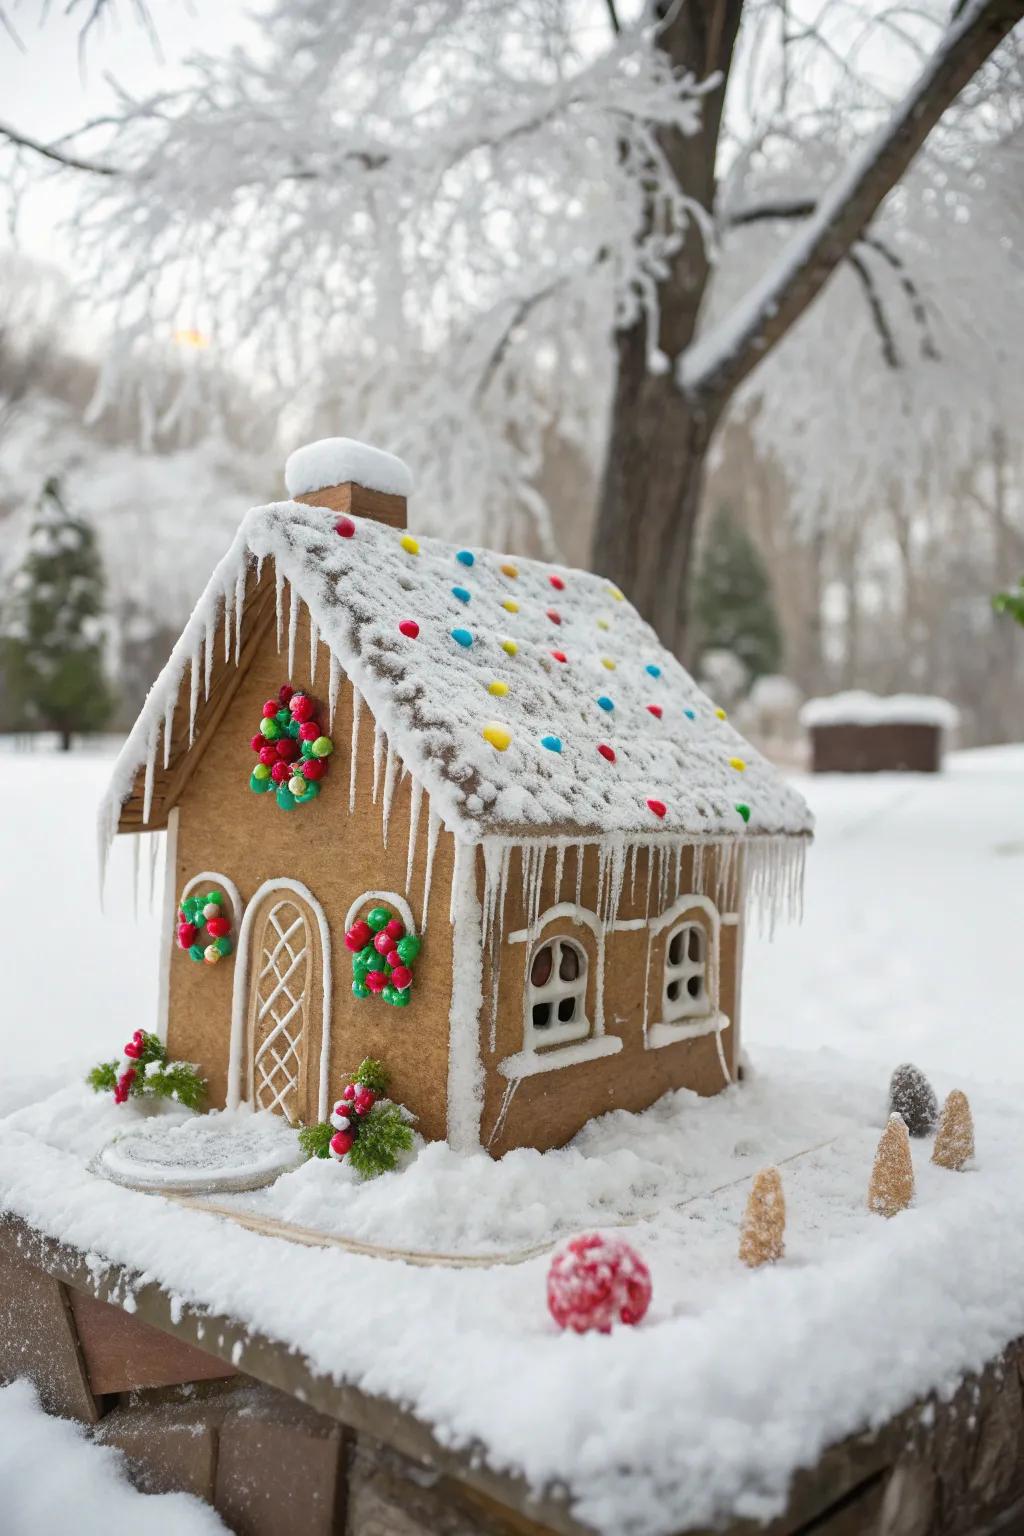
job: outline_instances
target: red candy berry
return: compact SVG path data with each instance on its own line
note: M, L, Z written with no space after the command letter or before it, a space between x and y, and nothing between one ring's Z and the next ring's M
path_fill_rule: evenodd
M373 943L375 949L382 955L386 955L388 952L396 947L396 941L385 927L374 936Z
M198 935L198 931L195 925L191 923L183 923L179 926L177 935L179 946L183 949L188 949L195 942Z
M354 522L348 516L342 516L334 525L335 532L341 536L347 538L351 538L354 534L356 530Z
M144 1043L144 1030L138 1029L133 1032L133 1040L140 1045Z
M355 1138L351 1131L338 1131L331 1139L329 1145L330 1154L339 1161L347 1154L354 1142Z
M665 803L653 798L648 798L646 802L647 806L657 817L662 818L666 815L667 809Z
M225 917L216 917L207 920L206 926L208 934L213 938L227 937L231 930L231 923L229 919Z
M289 706L292 717L301 722L309 721L314 716L314 703L306 694L295 693L290 701Z
M384 930L395 942L405 936L405 926L401 919L393 916L386 924Z
M555 609L547 610L546 615L550 621L557 625L560 625L562 621L559 613Z
M309 720L301 723L299 731L299 739L303 741L312 741L316 739L319 734L319 726L315 721Z
M279 784L287 781L291 774L289 765L282 760L278 759L271 768L271 778L274 782Z
M311 758L304 761L301 765L301 773L307 780L314 781L323 777L327 770L327 762L322 759Z
M406 990L413 982L413 972L406 966L400 964L393 967L391 974L391 984L400 990Z
M294 761L299 755L300 750L296 742L289 736L285 736L274 743L276 756L286 762Z
M562 591L565 587L565 582L561 577L555 574L550 574L548 579L551 585L557 590Z
M559 650L553 650L551 653L552 657L557 661L561 663L567 662L567 658L566 654Z
M349 1083L343 1088L341 1096L343 1100L352 1100L355 1096L356 1088L354 1083Z
M401 620L398 627L401 633L405 636L411 639L416 639L420 632L418 623L412 619Z
M347 948L354 953L362 949L370 940L372 936L372 931L364 920L358 920L350 928L345 935L345 943Z
M638 1254L620 1238L586 1234L572 1239L555 1254L548 1272L547 1295L549 1311L559 1327L572 1329L579 1333L594 1330L607 1334L616 1323L633 1325L641 1321L650 1306L652 1290L649 1270Z
M261 734L256 734L251 739L250 744L253 750L260 753L266 744L266 738Z
M138 1060L141 1056L143 1051L142 1045L133 1040L124 1045L124 1055L134 1060Z
M277 761L278 755L275 748L275 744L266 742L264 738L261 738L261 748L259 754L259 759L261 763L267 766L271 766Z
M263 718L270 719L275 717L280 707L279 701L275 700L267 700L262 707L262 714Z
M365 972L365 983L371 992L378 993L382 991L387 983L387 978L384 971L378 970L374 970ZM349 1097L347 1090L344 1096Z
M356 1113L361 1116L367 1114L374 1104L376 1096L370 1089L360 1087L355 1094L354 1105Z
M599 743L597 749L600 755L608 761L614 763L616 760L616 754L613 748L609 745L604 743Z
M279 690L278 697L281 704L288 705L295 691L290 684L283 684Z
M658 719L662 718L663 710L662 706L658 704L648 704L646 707L649 712Z

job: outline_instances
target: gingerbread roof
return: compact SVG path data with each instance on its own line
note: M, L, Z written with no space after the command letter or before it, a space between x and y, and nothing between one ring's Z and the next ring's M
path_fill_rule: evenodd
M445 824L468 842L539 837L728 840L808 834L813 822L803 798L731 726L613 583L588 572L413 535L380 523L290 501L251 509L215 572L119 756L103 812L107 833L161 825L183 779L182 763L197 732L211 729L253 647L275 629L293 681L300 686L309 663L294 655L294 623L302 603L332 655L332 691L346 675L362 696L398 757L422 785ZM188 698L189 729L180 721Z

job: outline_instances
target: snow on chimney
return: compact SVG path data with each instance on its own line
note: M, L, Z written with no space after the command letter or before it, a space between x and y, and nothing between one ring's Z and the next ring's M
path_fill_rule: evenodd
M381 450L351 439L339 437L320 440L299 448L290 455L285 465L285 480L289 496L298 502L376 520L397 528L407 527L407 498L412 488L412 475L403 460Z

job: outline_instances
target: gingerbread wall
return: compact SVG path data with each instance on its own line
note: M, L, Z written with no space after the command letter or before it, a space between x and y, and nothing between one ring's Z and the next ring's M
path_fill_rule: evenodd
M179 801L175 845L175 893L179 899L187 882L206 870L233 880L247 909L264 882L282 877L303 884L322 907L331 952L329 1096L333 1101L350 1072L366 1054L382 1058L392 1070L392 1095L419 1113L419 1129L430 1139L445 1136L451 961L449 907L454 840L441 829L437 836L425 933L423 903L429 812L427 797L421 797L410 879L407 883L412 785L408 776L395 781L385 848L381 809L386 764L380 756L377 804L371 800L374 777L374 720L363 705L356 753L354 810L349 809L354 690L343 680L331 735L336 747L318 799L287 812L278 809L272 794L253 794L248 778L256 759L249 742L259 726L262 704L286 682L310 692L321 706L321 722L326 730L330 654L318 643L315 674L311 676L308 614L300 610L293 671L289 677L286 637L279 652L271 623L253 662L201 755ZM233 995L241 958L235 925L235 953L214 967L195 962L175 947L169 957L168 1042L172 1055L197 1061L209 1078L211 1106L225 1104ZM356 999L352 993L351 957L344 944L345 919L353 900L366 891L393 892L407 899L424 945L414 968L413 1003L401 1010L378 998ZM315 1117L324 967L316 955L314 984L307 1011L307 1091L300 1116ZM242 1099L247 1097L249 1060L242 1059ZM316 916L300 902L315 934ZM260 913L249 927L256 941Z

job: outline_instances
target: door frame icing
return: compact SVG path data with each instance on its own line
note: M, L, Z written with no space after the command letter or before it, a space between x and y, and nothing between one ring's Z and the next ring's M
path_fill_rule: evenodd
M320 937L322 996L321 1045L318 1087L317 1114L320 1121L327 1118L330 1047L331 997L332 979L329 929L322 906L304 884L288 877L274 877L265 881L248 901L239 932L233 988L227 1100L228 1109L238 1109L242 1101L242 1067L250 993L250 957L253 924L265 897L279 891L291 893L305 902L316 921Z

